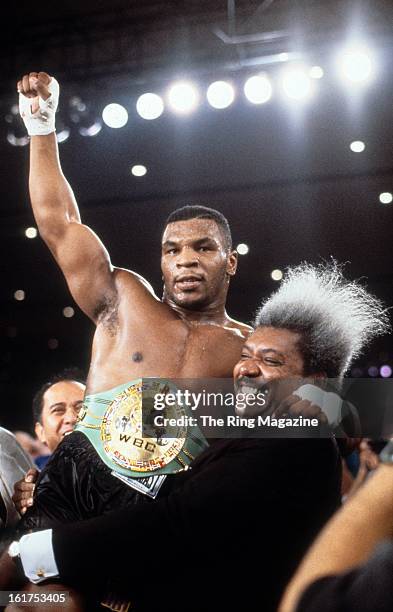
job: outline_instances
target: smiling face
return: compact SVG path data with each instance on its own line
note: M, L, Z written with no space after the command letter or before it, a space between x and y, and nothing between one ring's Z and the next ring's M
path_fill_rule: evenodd
M225 302L230 277L236 273L237 257L235 252L228 252L223 235L215 221L208 219L191 219L184 221L178 221L167 225L163 234L161 266L164 280L164 293L165 301L187 309L196 309Z
M251 393L258 389L262 391L268 389L267 399L269 404L272 400L279 401L291 393L297 387L296 380L303 377L304 369L304 359L299 347L301 337L299 333L282 328L264 327L258 327L250 336L243 347L241 359L235 366L233 374L237 393ZM286 379L279 385L271 384L280 379Z
M74 429L79 411L83 403L83 399L85 390L85 385L76 381L66 380L54 384L43 394L43 406L41 416L41 422L35 424L35 432L40 441L46 443L50 452L52 453L66 434Z

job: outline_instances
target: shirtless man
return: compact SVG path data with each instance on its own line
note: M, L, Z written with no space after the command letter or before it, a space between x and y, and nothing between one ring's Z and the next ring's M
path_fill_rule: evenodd
M80 307L96 324L91 363L86 393L94 393L122 384L133 378L142 376L181 377L196 377L201 376L230 377L244 339L250 328L230 318L224 309L230 278L236 273L237 260L236 251L232 250L229 227L224 217L215 211L194 207L187 208L165 227L162 242L162 270L164 281L164 293L162 301L157 297L147 281L134 272L114 267L104 246L91 229L81 223L79 211L72 190L61 172L55 133L40 136L32 136L29 183L32 206L40 234L52 253L66 278L70 291ZM18 83L18 91L30 99L33 112L38 106L37 94L45 101L51 96L48 88L51 78L43 72L26 74Z
M183 207L169 216L163 232L161 265L164 282L163 298L159 299L148 282L136 273L112 265L107 251L93 231L81 223L79 211L72 191L62 172L59 160L54 121L59 92L57 81L44 73L31 72L18 82L21 113L31 138L30 173L29 184L32 207L40 234L62 270L74 299L96 326L86 392L87 417L79 427L90 440L104 463L122 476L138 475L114 463L102 449L96 420L97 414L102 418L109 404L143 377L174 378L231 377L233 367L240 356L243 343L251 328L229 317L224 309L230 280L237 270L237 252L233 250L229 224L220 212L201 206ZM194 446L187 455L179 456L180 468L203 449Z
M245 337L251 328L230 318L224 309L230 279L236 272L237 260L236 251L232 250L229 227L224 217L215 211L197 207L186 208L165 226L162 242L162 270L164 281L164 293L162 301L157 297L147 281L134 272L113 266L105 247L91 229L81 223L79 211L72 191L61 171L55 133L31 137L31 149L29 186L33 211L40 234L54 256L64 275L75 301L96 325L87 389L88 394L112 388L137 377L198 377L203 376L230 377ZM44 101L51 96L48 87L51 79L45 72L32 73L23 77L18 83L18 91L30 99L32 110L39 113L37 93Z

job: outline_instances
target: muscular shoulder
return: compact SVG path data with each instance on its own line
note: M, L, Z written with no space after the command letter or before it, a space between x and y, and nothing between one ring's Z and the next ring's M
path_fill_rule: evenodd
M149 303L161 303L155 294L153 289L149 282L137 273L121 268L114 268L113 273L113 290L109 291L103 295L101 300L96 305L94 316L98 324L102 324L111 334L115 333L119 319L119 310L122 304L126 303L129 307L130 299L134 308L139 304L146 305Z
M230 329L231 329L245 340L246 340L248 336L252 333L253 329L252 327L246 324L240 322L231 318L229 318L226 327Z
M158 299L151 284L143 277L135 272L127 269L121 268L114 268L114 277L116 288L119 290L124 289L137 290L135 291L147 292L152 298Z

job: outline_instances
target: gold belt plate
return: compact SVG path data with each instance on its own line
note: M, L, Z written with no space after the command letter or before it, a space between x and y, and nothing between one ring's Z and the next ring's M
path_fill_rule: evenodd
M177 427L176 437L167 438L161 437L159 433L156 438L142 436L142 397L144 410L154 410L153 400L154 394L162 392L157 382L151 383L145 381L132 384L115 398L108 407L102 420L100 433L104 451L112 461L125 469L129 469L139 472L153 472L168 465L178 454L184 445L187 431L186 427ZM175 406L171 410L171 416L175 417L184 413L183 407ZM162 382L163 390L168 388ZM144 416L146 422L146 412Z

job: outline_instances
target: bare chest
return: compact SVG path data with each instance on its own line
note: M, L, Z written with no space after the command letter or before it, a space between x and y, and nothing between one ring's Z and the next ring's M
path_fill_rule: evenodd
M187 325L177 319L159 324L146 325L129 324L112 336L100 330L97 331L94 342L91 369L89 376L89 381L93 378L100 381L99 388L110 388L137 377L163 377L178 378L231 377L234 365L239 359L244 339L236 330L228 329L214 325Z

